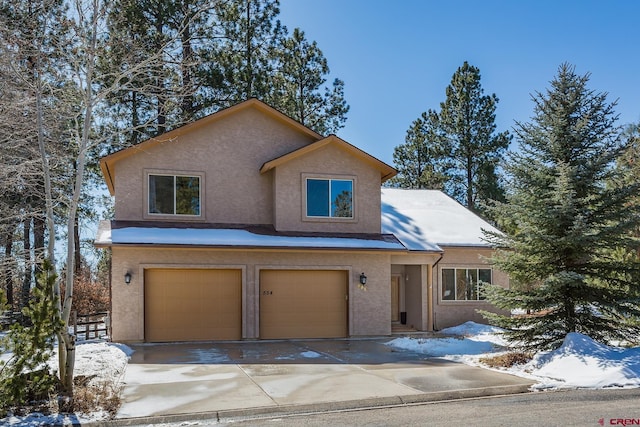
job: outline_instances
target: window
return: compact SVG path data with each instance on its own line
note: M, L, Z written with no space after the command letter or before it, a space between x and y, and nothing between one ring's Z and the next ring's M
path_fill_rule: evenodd
M148 213L156 215L175 215L200 216L200 201L201 197L200 186L200 177L196 176L168 175L164 175L148 174Z
M306 178L306 217L312 217L339 218L353 218L353 180Z
M442 268L442 300L483 300L485 299L481 292L481 283L492 283L492 269L448 268Z

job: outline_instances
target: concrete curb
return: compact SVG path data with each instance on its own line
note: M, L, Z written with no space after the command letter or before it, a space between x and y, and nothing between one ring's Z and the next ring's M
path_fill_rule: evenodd
M298 415L305 414L382 407L394 407L415 404L497 396L520 394L529 392L530 385L516 385L512 386L501 386L471 389L454 390L410 395L373 398L334 402L326 402L311 404L283 405L222 410L187 414L164 415L134 418L127 418L83 423L84 426L109 427L131 426L206 420L213 420L220 422L248 418L268 418L274 416Z

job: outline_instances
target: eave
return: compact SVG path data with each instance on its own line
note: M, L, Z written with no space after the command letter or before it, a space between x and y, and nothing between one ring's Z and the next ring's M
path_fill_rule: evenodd
M259 173L265 173L281 165L300 157L307 155L327 146L333 144L357 158L369 164L380 171L381 177L381 184L396 175L398 173L394 168L371 155L341 139L335 135L329 135L329 136L316 142L274 159L263 164Z

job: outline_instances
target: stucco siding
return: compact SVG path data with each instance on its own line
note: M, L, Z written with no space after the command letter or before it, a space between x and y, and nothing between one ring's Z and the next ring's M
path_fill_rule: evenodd
M349 281L349 336L390 335L390 295L389 291L390 255L383 253L345 252L305 252L218 250L197 249L113 247L112 276L112 337L114 341L135 342L144 340L144 268L238 268L242 270L242 294L243 301L242 328L243 338L259 338L259 274L262 269L331 269L348 271ZM363 271L368 278L366 291L359 288L358 278ZM125 284L123 278L127 271L133 275L130 285Z
M280 231L340 232L355 233L380 233L381 227L380 206L380 171L367 163L335 145L328 145L309 154L299 157L277 167L275 173L275 228ZM304 201L305 177L354 179L353 220L337 219L306 219L306 207Z
M490 248L476 248L472 247L464 248L445 247L443 258L433 270L433 283L438 285L433 287L434 315L434 329L438 330L449 327L458 325L467 321L474 321L480 323L488 323L476 310L482 310L498 312L497 308L485 301L451 301L442 299L442 270L446 268L492 268L492 283L507 288L509 284L509 278L505 273L491 266L489 259L492 253Z
M136 155L124 158L116 164L115 192L116 196L115 215L118 220L133 220L154 219L145 216L147 199L144 192L145 170L188 173L204 173L203 217L202 222L222 223L273 224L273 195L272 174L260 174L259 170L263 163L313 142L312 138L254 108L249 108L204 126L196 128L186 135L179 136L174 140L154 145Z

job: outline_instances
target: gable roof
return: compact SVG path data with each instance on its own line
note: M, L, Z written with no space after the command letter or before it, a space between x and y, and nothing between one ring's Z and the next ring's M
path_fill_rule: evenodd
M396 175L397 171L392 167L358 148L352 145L333 134L325 138L315 142L272 160L264 163L260 170L262 174L278 166L288 162L296 158L306 155L326 146L332 144L369 164L380 171L381 175L381 184Z
M194 130L220 120L231 115L250 108L256 109L266 114L276 120L283 123L316 140L321 140L323 136L305 126L256 98L253 98L228 108L219 111L200 119L165 133L128 148L116 152L104 157L100 161L100 166L109 190L110 194L114 196L115 165L119 160L147 150L161 143L169 141Z
M501 233L495 227L450 197L438 190L397 189L383 188L381 199L382 221L382 233L393 233L409 250L421 250L432 245L462 247L490 247L489 243L484 240L483 230Z

